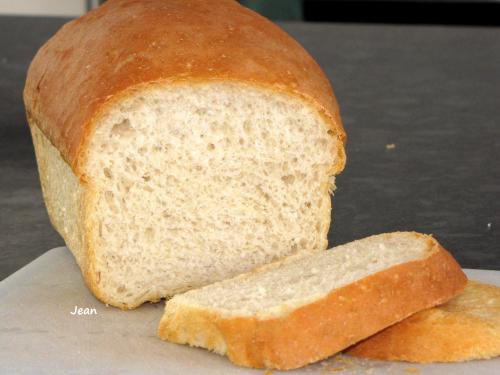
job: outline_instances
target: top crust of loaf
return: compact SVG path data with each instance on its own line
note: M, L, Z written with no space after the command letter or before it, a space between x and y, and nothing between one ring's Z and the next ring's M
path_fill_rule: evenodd
M29 69L24 94L28 119L36 123L77 175L81 176L87 142L98 119L111 104L147 84L159 82L186 83L214 81L233 81L287 93L303 98L320 112L338 140L339 157L331 173L339 173L343 168L345 161L343 144L345 137L336 100L328 80L313 58L293 39L273 23L232 0L109 0L104 5L65 25L39 50Z

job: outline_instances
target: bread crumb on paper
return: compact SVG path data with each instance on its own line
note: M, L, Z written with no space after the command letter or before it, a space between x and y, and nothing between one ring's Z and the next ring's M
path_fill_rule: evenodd
M338 373L343 371L347 368L343 366L332 367L330 366L326 366L321 370L321 374L324 375L336 373Z
M329 371L332 373L344 371L346 368L342 366L338 366L340 367L333 367L329 368Z
M420 373L420 370L418 368L408 367L410 368L406 368L403 370L407 373Z
M350 358L350 357L339 354L329 359L324 361L320 364L322 368L320 370L320 374L323 375L333 374L340 373L345 371L349 373L353 370L364 367L363 366L360 362L361 361Z
M389 143L391 144L386 144L385 148L387 149L385 150L394 150L396 148L396 144L394 143Z

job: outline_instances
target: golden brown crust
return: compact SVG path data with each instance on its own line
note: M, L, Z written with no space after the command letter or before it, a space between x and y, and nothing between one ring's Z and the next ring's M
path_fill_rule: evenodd
M63 157L72 167L76 174L80 176L87 141L97 118L114 98L142 85L157 82L201 82L219 80L232 80L300 96L316 107L325 118L339 141L339 157L332 173L338 173L343 167L345 160L343 144L345 137L337 103L328 80L317 64L299 44L273 23L231 0L109 0L99 8L65 25L38 52L29 69L24 95L28 115L34 118L47 138L60 150Z
M204 347L221 352L206 342L200 343L200 331L218 332L218 337L224 337L227 354L231 361L239 365L258 368L292 369L323 359L399 321L420 310L445 302L461 291L466 283L466 277L452 256L433 239L428 236L429 246L434 249L433 254L424 259L398 265L331 292L328 296L314 303L306 305L283 317L264 320L246 317L223 318L211 312L197 310L196 313L208 317L197 321L205 321L204 325L191 326L191 319L184 319L182 311L178 311L174 320L171 316L164 316L160 322L159 333L160 338L176 342Z
M165 311L158 328L158 336L163 339L178 343L188 343L193 346L201 346L222 355L227 352L226 340L216 323L221 318L216 313L185 305L173 307L172 304L175 304L175 299L167 302L172 307Z
M354 356L383 360L393 360L424 363L461 361L490 358L500 355L500 287L469 281L465 290L459 295L443 305L419 312L350 348L347 353Z

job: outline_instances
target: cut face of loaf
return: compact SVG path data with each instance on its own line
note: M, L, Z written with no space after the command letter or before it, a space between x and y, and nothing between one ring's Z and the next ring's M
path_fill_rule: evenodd
M107 0L103 5L66 24L38 51L29 68L24 94L27 115L33 137L45 201L51 221L75 256L89 288L103 302L123 308L130 308L235 275L291 254L324 250L330 221L330 191L334 185L333 176L341 172L345 163L344 132L338 106L328 79L308 52L276 25L233 0Z
M61 191L61 182L56 175L65 174L68 182L76 179L52 146L34 126L34 139L50 216L57 216L60 211L68 213L66 218L54 220L82 267L90 272L90 285L98 297L112 305L128 308L232 276L291 254L325 250L330 220L330 191L333 186L332 166L337 162L338 144L318 111L299 98L273 91L236 83L208 83L204 84L152 85L117 102L100 118L88 145L85 169L86 191ZM74 222L81 200L86 199L80 224ZM80 250L83 240L92 251L87 255ZM83 233L75 233L79 226Z
M165 340L207 348L221 354L227 354L232 361L239 365L262 368L292 369L325 358L389 326L420 310L446 301L465 288L466 278L458 264L432 237L415 233L399 232L370 237L315 254L294 256L249 273L176 296L166 303L165 313L159 325L159 336Z

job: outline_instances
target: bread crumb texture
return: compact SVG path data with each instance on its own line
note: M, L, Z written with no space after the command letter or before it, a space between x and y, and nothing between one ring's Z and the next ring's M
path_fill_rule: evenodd
M239 84L213 83L214 84L158 86L140 92L115 106L101 121L90 144L86 174L95 191L93 219L97 224L93 240L96 270L101 272L99 287L110 301L133 306L147 300L154 300L229 277L291 254L324 250L327 245L327 234L330 223L330 189L334 180L329 172L336 159L336 141L318 113L300 99Z

